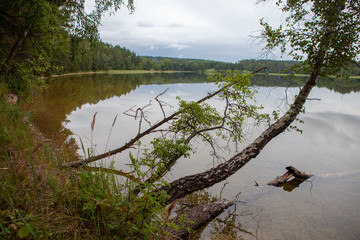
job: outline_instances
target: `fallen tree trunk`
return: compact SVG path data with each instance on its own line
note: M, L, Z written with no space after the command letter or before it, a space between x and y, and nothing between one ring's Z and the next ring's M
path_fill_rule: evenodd
M301 111L305 103L308 96L315 85L320 75L325 60L325 56L328 50L331 33L332 33L330 28L322 37L317 49L317 52L313 59L312 71L308 79L291 105L288 111L279 119L268 127L262 134L246 147L238 154L221 164L204 172L193 175L186 176L172 182L168 185L161 188L164 191L170 196L168 203L199 190L210 187L226 179L236 172L252 159L256 157L267 144L269 142L274 138L287 129ZM338 14L342 11L338 8Z
M321 51L319 51L315 65L312 72L307 81L300 91L298 95L289 109L280 119L271 125L257 138L250 144L241 151L241 152L225 162L220 164L219 165L204 172L193 175L186 176L172 182L168 185L161 188L160 190L166 191L170 196L168 203L199 190L210 187L226 179L236 172L252 159L256 157L266 145L270 141L290 126L300 112L310 92L315 85L320 73L323 63L324 57L326 50L320 47Z
M165 234L164 239L169 240L184 239L189 233L188 229L190 228L194 230L198 228L207 223L216 217L225 210L225 209L234 204L234 202L230 200L224 200L220 201L198 205L191 209L186 212L186 213L176 217L172 220L170 220L171 223L176 225L176 230L175 228L167 227L164 229Z

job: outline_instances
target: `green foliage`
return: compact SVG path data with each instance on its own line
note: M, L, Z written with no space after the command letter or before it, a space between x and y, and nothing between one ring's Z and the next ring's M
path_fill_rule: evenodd
M141 197L135 197L132 192L139 184L134 180L121 181L115 174L101 170L95 171L86 168L76 171L60 169L56 162L66 161L61 151L43 146L37 152L32 151L39 146L25 121L23 121L25 113L15 106L9 106L1 97L0 106L0 121L3 123L0 128L0 182L0 239L83 239L87 238L98 239L156 239L163 228L162 214L167 196L164 192L154 192L153 184L144 185L141 191ZM157 155L168 156L173 152L161 153L160 145L162 141L160 140L153 144L158 146ZM175 151L183 151L184 146Z
M3 36L0 40L2 51L0 51L1 75L1 81L6 82L11 91L25 95L28 94L30 88L33 87L37 77L47 71L51 67L48 63L51 55L55 39L58 37L58 31L61 27L63 23L61 17L61 10L53 4L45 0L33 0L29 1L19 0L14 1L0 2L0 9L2 13L0 20L1 30Z
M171 166L181 157L189 157L189 153L192 149L188 142L183 139L179 139L173 140L161 137L153 139L150 144L151 150L145 148L144 154L141 160L141 162L151 170L147 174L150 176L147 176L150 180L152 182L159 179L166 173L169 171Z
M356 58L360 53L360 6L356 0L347 0L333 1L323 0L317 1L303 0L281 1L276 1L287 17L283 24L277 29L273 29L263 18L260 22L264 29L261 35L266 41L265 49L271 50L279 46L283 53L287 53L296 60L304 60L301 70L309 71L315 67L318 52L326 49L323 65L322 75L333 74L337 74L341 69L349 67L349 64L355 62Z
M60 70L57 64L63 67L70 67L69 58L76 63L79 56L78 52L82 50L88 51L87 46L82 46L74 41L71 45L69 36L76 40L85 40L92 45L98 41L98 30L97 28L104 13L111 10L116 11L125 3L121 0L110 0L96 1L95 10L89 14L85 12L85 1L81 0L66 0L62 1L40 0L13 0L11 1L0 1L0 30L1 34L0 43L0 81L8 84L10 90L25 96L29 93L29 89L37 85L38 77L45 73L49 73ZM134 10L134 3L130 0L127 6L130 11Z
M166 185L166 181L161 179L170 169L176 162L179 158L183 157L187 157L190 155L189 153L192 149L188 141L186 141L183 139L167 139L163 137L154 138L150 143L149 146L144 149L142 154L136 159L130 152L129 156L131 163L132 174L138 179L142 182L135 182L131 183L136 191L139 190L144 194L145 188L149 193L156 190L156 188ZM141 145L141 141L138 144L139 148Z
M182 133L184 137L185 136L201 129L208 128L221 124L222 120L220 115L217 110L206 103L199 103L192 101L188 102L178 99L180 100L179 105L179 110L180 114L178 115L179 119L173 122L171 128L173 131Z
M28 130L28 127L24 121L25 118L27 118L27 114L17 106L11 106L2 99L0 101L0 122L2 123L0 126L0 154L4 149L2 148L9 147L17 147L15 143L20 139L26 139L24 136ZM0 159L1 161L1 156Z
M30 213L22 217L25 211L17 209L13 209L13 211L7 211L9 210L2 211L0 210L1 221L0 223L1 231L0 236L3 239L19 238L22 239L39 239L39 235L35 232L38 230L35 224L39 217L33 215ZM11 187L12 185L5 182L5 186L6 185ZM2 190L0 191L3 193L6 191ZM18 233L14 234L14 232L15 231Z
M238 72L231 73L229 72L224 76L221 74L216 75L212 80L219 88L227 88L220 95L228 104L227 109L228 113L226 119L226 124L230 130L230 135L233 139L237 141L241 141L242 135L242 127L247 119L253 119L252 125L256 126L269 117L265 114L259 114L258 112L264 107L260 106L257 106L255 101L254 96L257 92L256 88L252 87L250 83L251 74L241 74Z
M162 222L160 213L164 210L166 195L159 194L144 190L141 192L144 194L142 198L132 198L125 194L132 191L133 184L128 183L122 186L117 183L116 177L112 174L106 173L102 171L92 172L86 170L86 169L78 173L77 178L71 181L70 190L64 200L73 217L81 219L86 228L98 229L98 234L97 238L103 238L105 234L116 238L122 239L131 237L137 239L150 239L161 227Z

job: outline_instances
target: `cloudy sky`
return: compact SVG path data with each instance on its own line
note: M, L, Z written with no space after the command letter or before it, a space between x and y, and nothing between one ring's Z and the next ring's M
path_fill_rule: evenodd
M135 0L135 12L131 15L125 6L114 15L104 17L100 29L101 38L105 42L126 47L138 55L145 56L157 56L204 59L217 60L229 62L235 62L242 59L255 59L262 58L280 59L279 54L264 56L261 45L254 43L250 35L258 35L261 28L258 20L264 17L273 26L277 26L284 17L271 0L266 4L256 5L257 0ZM87 0L87 5L91 5L91 0Z

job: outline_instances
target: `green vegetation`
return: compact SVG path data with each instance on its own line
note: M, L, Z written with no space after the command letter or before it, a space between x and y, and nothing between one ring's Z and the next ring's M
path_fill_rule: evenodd
M95 47L99 41L98 26L103 15L109 11L116 11L125 4L122 0L116 1L110 0L96 1L95 9L90 13L85 13L85 1L81 0L16 0L12 1L0 1L0 31L1 35L0 42L0 81L5 83L11 92L17 93L24 96L28 95L30 89L42 83L38 77L48 73L53 73L63 71L61 69L72 70L72 64L76 70L85 69L89 53L94 55ZM124 57L131 59L135 55L125 50ZM133 1L128 1L127 7L132 12L134 8Z
M0 179L2 183L0 190L1 237L5 239L24 238L42 239L47 238L54 239L83 238L100 239L148 239L161 238L165 233L164 228L174 224L163 220L163 213L169 197L166 191L158 190L168 184L162 179L180 157L188 157L193 150L190 141L197 138L207 141L215 142L217 137L233 139L233 141L241 141L241 124L248 118L254 118L260 122L265 116L253 114L259 107L245 103L247 98L252 99L254 94L249 81L250 75L242 75L238 74L218 75L213 80L220 88L229 90L220 95L227 103L226 113L222 113L205 103L201 103L180 101L180 108L177 119L168 122L172 125L167 131L175 134L173 139L156 138L136 157L129 153L131 172L127 174L108 166L92 168L85 166L79 169L63 168L63 164L71 161L73 156L61 148L57 149L51 140L45 139L32 128L27 121L28 115L16 105L10 105L5 101L6 91L2 91L0 120L5 123L0 130L1 151L0 166L1 171ZM91 158L93 150L83 148L84 154ZM206 132L216 128L216 137ZM91 125L93 131L95 127L96 113ZM140 147L142 143L138 141L132 147ZM124 178L116 176L121 174Z
M114 174L97 169L96 171L85 168L79 170L61 169L60 164L68 159L67 153L62 150L54 148L53 144L34 131L27 122L28 114L15 105L9 105L2 94L0 105L0 119L2 123L0 127L0 179L1 183L0 190L0 239L7 239L125 239L129 238L140 239L156 238L164 226L162 219L162 213L165 205L166 195L159 193L153 193L151 189L143 188L141 198L133 198L131 193L136 185L130 181L122 182L117 179Z
M303 4L309 1L277 1L290 16L285 22L284 28L274 30L262 20L264 31L262 36L267 40L267 50L279 46L284 52L289 43L292 48L291 53L295 60L302 61L302 56L296 55L301 51L307 56L303 62L284 61L246 60L235 63L225 63L203 60L139 57L127 49L100 42L97 30L101 18L106 11L115 11L125 4L121 1L107 0L97 1L95 10L88 14L84 11L84 0L14 0L0 2L0 88L0 147L0 226L2 239L26 238L31 239L151 239L163 237L165 224L162 214L167 203L220 182L233 174L259 153L270 140L287 129L297 116L319 76L338 75L359 75L359 68L354 59L359 53L359 8L356 1L339 1L337 5L326 1L314 1L310 10ZM141 146L139 140L150 133L159 132L158 126L169 122L169 128L160 131L168 138L155 138L143 152L141 156L129 155L131 173L121 174L127 178L116 177L120 171L112 168L89 168L84 164L104 157L93 155L92 148L84 151L88 158L82 161L82 168L69 168L73 155L62 149L57 149L49 139L45 139L31 127L31 118L20 106L21 102L14 105L7 103L8 92L17 93L24 98L28 97L31 91L45 81L40 76L66 72L107 70L204 71L208 69L223 70L256 70L264 65L268 66L268 72L312 73L288 112L247 148L252 150L243 152L207 171L182 178L167 185L161 178L180 157L187 157L192 150L190 141L196 138L207 142L215 149L218 138L228 139L236 144L242 140L242 124L248 119L253 119L254 126L265 120L270 120L267 115L256 114L261 107L249 103L255 92L251 87L249 76L231 72L225 75L217 74L213 78L220 90L197 102L180 101L180 110L169 117L164 115L164 119L142 132L141 123L147 120L144 115L145 107L135 110L132 117L140 119L138 132L130 143L118 149L123 151ZM203 101L218 94L225 103L225 109L222 113ZM80 89L74 98L75 105L81 102ZM134 2L129 0L127 7L133 12ZM96 92L98 86L89 86ZM96 113L92 125L93 131L96 118ZM109 90L106 95L115 94ZM164 106L159 100L160 109ZM131 91L131 87L122 91Z
M121 182L111 173L100 170L94 171L85 167L77 170L61 169L61 164L74 157L63 149L56 149L51 140L45 138L31 127L31 116L22 110L21 101L14 105L7 103L8 92L18 93L21 99L28 98L30 91L45 82L38 77L48 74L83 70L136 69L138 57L126 49L115 47L121 55L121 60L115 61L117 56L109 60L116 65L108 67L108 61L102 52L106 52L107 46L98 41L97 27L104 13L111 10L116 11L123 5L124 1L97 1L96 9L88 15L84 10L84 0L15 0L13 1L0 1L0 117L0 182L0 239L148 239L157 237L163 227L162 212L165 205L166 195L161 192L155 193L149 188L142 188L142 197L134 198L132 193L135 184L129 181ZM128 1L127 7L133 11L133 1Z

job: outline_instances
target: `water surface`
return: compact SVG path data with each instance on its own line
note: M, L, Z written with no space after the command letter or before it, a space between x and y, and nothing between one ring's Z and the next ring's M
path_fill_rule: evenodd
M310 95L311 100L306 103L306 113L299 116L305 123L296 125L304 132L287 131L272 140L255 159L225 181L205 191L212 196L237 200L236 204L207 226L202 233L201 238L226 239L294 239L360 239L360 184L360 110L358 105L360 101L359 84L355 81L341 85L339 81L330 79L328 82L320 81L321 88L315 88ZM154 123L163 116L153 98L168 89L161 99L173 107L166 108L167 114L175 111L177 104L176 96L186 100L196 100L215 90L216 86L206 81L206 76L190 74L146 74L144 75L93 75L60 77L53 80L49 87L33 105L35 122L42 131L60 143L65 141L68 149L81 155L82 151L78 147L80 137L86 148L93 146L99 154L106 149L113 149L126 142L136 134L139 122L122 114L131 108L145 106L152 99L152 104L147 113L149 120ZM264 112L271 113L273 109L286 110L286 95L289 100L298 92L297 83L302 84L303 79L292 80L292 84L280 77L272 78L261 76L254 80L258 90L256 100L264 106ZM205 170L217 163L210 154L211 150L204 143L197 143L197 153L190 158L180 160L166 177L169 181ZM304 182L291 181L293 184L279 188L266 186L267 182L285 172L285 167L291 165L316 176ZM126 168L127 154L112 157L116 168ZM240 148L260 134L264 127L260 129L249 129L249 133ZM95 130L91 135L90 122L97 111ZM221 106L220 102L214 99L209 102L214 106ZM228 158L235 153L224 152L223 157ZM111 126L116 115L119 115L112 130ZM107 144L110 131L110 140Z

